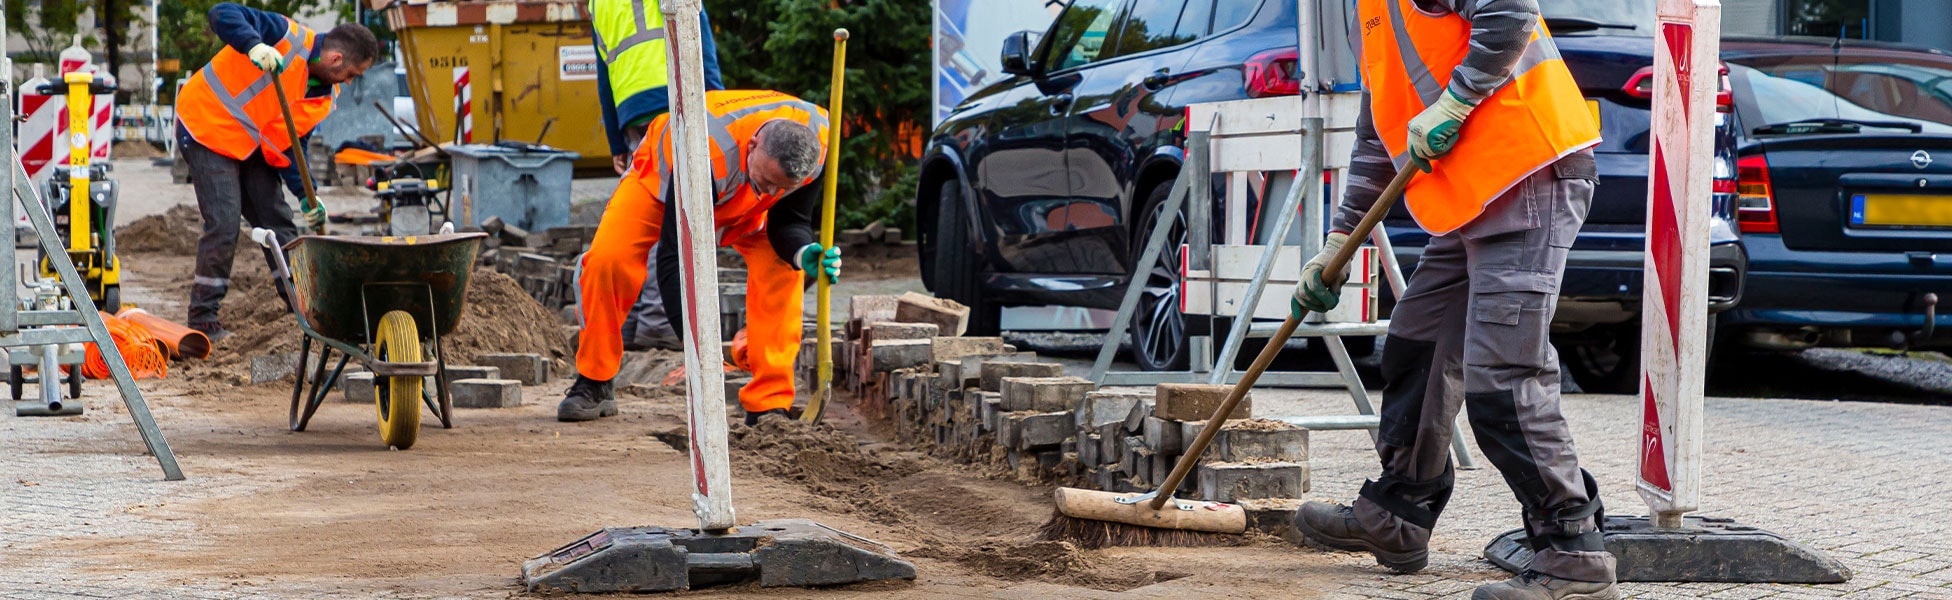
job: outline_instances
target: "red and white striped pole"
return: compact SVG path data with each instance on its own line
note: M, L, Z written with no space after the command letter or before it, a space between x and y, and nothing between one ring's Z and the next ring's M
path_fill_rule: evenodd
M1642 325L1642 382L1643 412L1636 488L1649 506L1656 528L1680 528L1683 514L1699 509L1703 406L1706 365L1708 267L1716 93L1719 80L1719 40L1721 8L1719 0L1658 0L1650 167Z
M465 66L453 67L453 108L455 116L456 142L464 144L473 143L472 128L472 90L469 68Z

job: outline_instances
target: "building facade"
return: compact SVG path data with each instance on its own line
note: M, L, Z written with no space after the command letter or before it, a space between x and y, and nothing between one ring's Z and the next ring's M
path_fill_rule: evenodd
M1887 41L1952 51L1952 0L1721 0L1724 8L1723 31L1729 35L1804 35Z

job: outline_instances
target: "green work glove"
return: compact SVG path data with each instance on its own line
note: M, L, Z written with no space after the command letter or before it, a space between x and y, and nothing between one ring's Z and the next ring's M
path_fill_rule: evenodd
M1411 161L1416 168L1425 172L1431 172L1430 161L1451 151L1457 141L1464 122L1475 106L1456 96L1454 92L1446 90L1435 103L1409 121L1408 128L1408 142Z
M1300 282L1296 286L1291 304L1291 314L1299 320L1307 310L1324 314L1338 305L1340 296L1340 289L1347 280L1346 266L1335 281L1325 281L1323 275L1329 261L1349 240L1348 234L1333 231L1324 239L1321 251L1303 266Z
M822 253L822 246L816 242L802 247L798 254L798 263L801 270L808 273L823 272L828 283L832 284L837 283L842 261L839 247L826 248Z
M322 205L314 202L305 207L302 212L305 221L307 225L314 234L322 235L326 233L327 214Z
M276 74L281 73L284 67L284 56L270 45L260 43L250 49L247 57L264 72Z

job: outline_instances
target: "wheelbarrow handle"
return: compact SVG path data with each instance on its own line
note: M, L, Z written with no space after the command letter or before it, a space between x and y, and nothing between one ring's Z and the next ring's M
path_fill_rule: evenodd
M253 242L270 251L277 272L273 274L282 280L288 281L291 277L291 273L279 243L276 233L268 229L262 228L252 228L250 235Z

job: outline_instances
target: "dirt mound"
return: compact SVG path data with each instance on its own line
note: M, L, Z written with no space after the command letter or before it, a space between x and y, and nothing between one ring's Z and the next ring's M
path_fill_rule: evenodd
M450 365L472 365L477 356L490 353L531 352L558 359L570 357L570 340L551 312L525 293L509 276L480 268L474 272L467 292L465 312L456 330L441 339ZM233 385L247 382L246 373L252 356L296 352L300 349L301 334L292 315L276 291L267 271L255 253L241 248L232 276L232 284L221 311L222 322L232 335L220 341L211 359L185 368L185 377L193 381L209 379Z
M815 495L818 508L841 513L858 513L876 523L899 524L912 522L910 514L883 490L883 483L921 471L921 466L912 460L888 458L863 449L856 437L822 424L808 424L797 420L766 418L755 427L736 425L730 430L730 446L740 453L738 468L756 469L761 474L802 484Z
M189 205L177 205L160 214L143 217L116 229L116 241L120 252L144 252L171 255L194 255L202 232L202 222L197 207Z
M477 355L512 352L535 352L550 358L566 360L571 357L570 339L555 313L532 298L509 276L486 269L476 269L466 295L466 312L455 332L442 340L445 351L460 364L470 364Z

